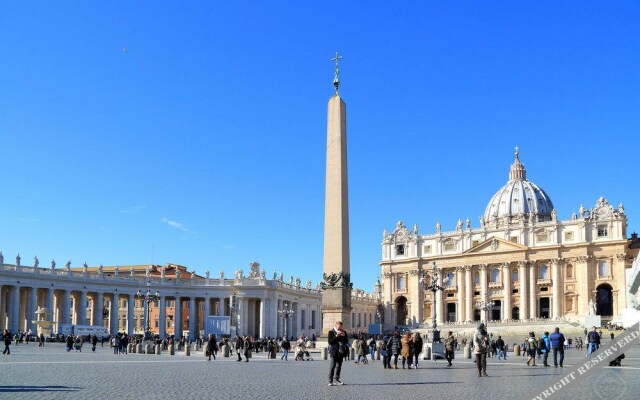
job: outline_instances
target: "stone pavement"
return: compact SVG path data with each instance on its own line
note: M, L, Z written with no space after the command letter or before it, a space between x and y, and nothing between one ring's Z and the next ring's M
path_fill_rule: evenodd
M560 379L574 364L585 361L585 351L568 350L564 368L528 367L522 357L509 356L506 362L499 362L494 358L488 358L488 378L479 378L474 364L458 353L453 368L446 368L444 361L420 361L419 370L384 370L380 361L367 365L356 365L351 361L344 361L342 377L345 386L327 387L328 361L319 360L303 362L268 360L264 353L257 354L247 363L230 358L207 362L199 351L186 358L182 352L175 356L130 354L115 356L109 347L99 348L93 354L86 345L81 353L66 352L64 344L48 344L43 348L32 345L11 346L12 355L0 357L0 399L131 399L140 397L158 399L287 399L423 399L427 397L445 399L509 399L532 398L533 390L542 390ZM637 399L640 392L640 345L635 345L627 353L622 368L606 368L589 378L589 382L570 385L551 398L566 399Z

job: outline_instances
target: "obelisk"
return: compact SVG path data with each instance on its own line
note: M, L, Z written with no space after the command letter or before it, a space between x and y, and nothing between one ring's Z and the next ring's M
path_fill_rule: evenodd
M336 53L335 60L335 76L334 81L335 93L328 101L326 169L325 210L324 239L323 276L322 313L323 317L323 336L334 327L336 321L342 321L346 330L351 329L351 292L350 271L349 224L348 201L347 156L346 117L346 106L339 94L339 61L342 57Z

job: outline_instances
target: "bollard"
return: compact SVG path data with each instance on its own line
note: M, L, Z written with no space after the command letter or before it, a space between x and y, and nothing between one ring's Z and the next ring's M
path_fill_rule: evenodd
M375 351L375 358L376 360L380 360L380 350L378 349L376 350Z
M423 360L428 360L430 357L430 349L427 343L425 343L424 342L422 351L423 355Z
M139 354L142 354L142 344L137 344L135 347L135 352Z
M161 353L161 346L160 344L156 344L155 347L155 353L156 355L160 355Z
M220 350L221 354L222 352L223 357L228 358L230 353L228 345L223 345Z
M350 358L348 359L352 360L355 360L355 350L354 348L350 348L350 355L349 353Z
M321 354L321 359L323 360L327 360L328 358L328 350L326 347L322 349Z
M463 352L463 358L466 359L470 359L471 357L471 347L469 344L465 346Z
M134 352L133 345L134 344L129 343L127 346L127 352L130 353Z
M192 343L192 349L193 351L197 351L198 349L197 342L193 342L195 343Z
M168 346L169 355L175 355L175 346L172 344Z
M145 347L145 354L154 354L154 352L153 348L151 344L147 344Z
M185 356L190 356L191 349L190 346L186 345L184 348L184 352Z
M517 344L516 343L513 347L513 350L514 356L520 356L521 352L520 346Z

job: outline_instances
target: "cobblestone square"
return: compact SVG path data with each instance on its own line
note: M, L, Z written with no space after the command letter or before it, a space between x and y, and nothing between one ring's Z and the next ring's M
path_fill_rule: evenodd
M315 361L295 362L292 355L287 362L267 359L265 353L254 354L249 363L235 361L235 357L223 358L208 362L198 350L187 357L182 351L171 357L166 351L161 355L146 355L140 354L114 355L109 347L98 347L94 354L87 345L82 352L66 352L63 344L48 344L43 349L31 344L11 347L11 355L0 357L0 399L98 399L169 398L194 399L217 398L259 399L421 399L428 398L479 399L512 399L533 398L546 388L559 380L578 363L585 361L585 351L567 349L564 368L542 367L527 367L524 358L509 354L506 362L499 362L494 358L488 358L488 378L479 378L472 360L462 358L462 353L457 353L453 368L447 368L444 361L421 361L417 370L383 370L380 360L364 366L345 360L341 377L345 385L338 387L327 387L328 361L320 360L317 353L313 354ZM551 398L567 399L636 399L640 389L640 345L635 345L627 353L622 368L606 367L596 372L585 382L572 383Z

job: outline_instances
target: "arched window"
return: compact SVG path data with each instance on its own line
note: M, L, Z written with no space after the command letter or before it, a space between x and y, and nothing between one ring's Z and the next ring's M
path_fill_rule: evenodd
M600 261L598 264L598 274L600 277L604 277L609 276L609 267L607 262L605 261Z
M512 278L513 282L518 282L519 278L518 270L517 269L513 269L515 270L512 270Z
M499 283L500 273L499 269L496 268L491 271L491 282L494 283Z
M541 265L539 269L539 279L549 279L549 275L548 266L546 265Z
M474 278L475 285L480 285L480 274L477 272L476 271Z
M451 272L450 272L445 275L445 277L444 286L449 287L453 287L455 283L455 274Z
M566 278L569 279L573 279L573 266L571 265L567 265L566 270Z
M397 290L405 290L406 288L406 283L404 275L399 275L397 278Z

